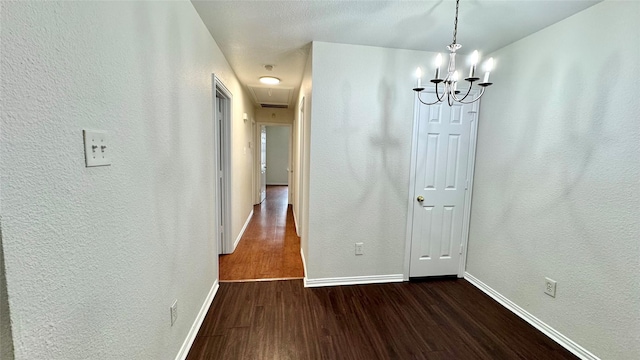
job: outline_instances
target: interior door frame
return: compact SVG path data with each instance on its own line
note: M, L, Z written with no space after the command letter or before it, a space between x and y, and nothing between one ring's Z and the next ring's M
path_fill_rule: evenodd
M231 168L231 126L233 97L231 93L219 77L212 73L213 92L212 90L213 104L214 144L215 178L214 185L216 202L222 201L222 207L224 214L220 212L220 206L216 205L215 219L216 229L216 245L218 247L218 254L228 254L234 252L234 242L231 235L231 188L232 179L230 170ZM224 126L221 135L217 124L218 102L217 97L223 98L225 104L222 108ZM222 190L219 189L220 168L222 168ZM218 156L218 148L223 147L223 156ZM223 193L223 199L218 199L218 193ZM222 229L218 226L222 221ZM223 141L220 147L219 141Z
M469 158L467 171L468 177L467 190L465 194L465 203L463 220L462 237L462 250L457 276L459 278L463 278L466 266L470 219L471 204L475 163L477 139L478 122L480 107L480 100L473 104L476 115L472 120L469 144ZM428 106L422 104L419 100L417 94L414 97L414 113L411 148L410 181L409 181L407 222L406 226L405 255L403 277L405 281L409 280L411 253L412 231L414 212L414 202L417 152L418 138L419 110L421 106ZM431 86L424 90L428 93L435 93L435 87ZM469 95L474 97L478 94L476 90L472 90Z
M299 102L298 113L298 118L293 121L297 121L296 134L291 134L296 137L296 145L298 153L298 157L293 169L292 176L295 183L295 195L293 201L297 202L293 207L293 217L297 236L302 238L303 228L304 197L303 193L304 187L305 144L305 117L310 115L305 114L305 98L303 95ZM298 211L296 212L296 206Z
M289 128L289 148L288 167L289 171L288 178L288 204L291 204L292 174L292 139L291 137L293 129L293 124L286 123L268 122L262 122L258 121L256 124L256 129L260 129L261 126L284 126ZM256 148L256 156L254 156L254 175L258 180L260 176L260 170L261 166L260 161L260 150L258 145L260 142L259 136L260 132L256 130L256 134L254 140L256 143L255 150ZM260 198L260 181L256 181L254 188L254 194L256 197L253 205L258 205Z
M252 167L253 165L252 174L252 185L251 189L256 189L260 180L257 176L259 175L259 171L256 168L256 163L259 162L255 159L259 156L258 145L258 141L257 131L258 127L256 121L252 117L251 124L251 142L250 151L252 151ZM256 206L259 202L259 194L252 190L252 204Z

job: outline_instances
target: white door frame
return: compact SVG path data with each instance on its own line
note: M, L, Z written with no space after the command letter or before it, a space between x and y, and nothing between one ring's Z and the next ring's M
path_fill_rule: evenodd
M254 169L252 171L252 189L259 187L259 181L260 181L258 177L259 173L258 169L256 168L256 164L260 162L256 160L259 155L258 146L258 142L257 131L258 127L256 122L252 117L251 126L252 127L251 134L251 149L253 157L253 165ZM253 205L259 204L259 195L254 190L252 194L252 199Z
M234 249L234 240L231 235L231 183L231 158L230 158L232 106L233 102L232 94L220 79L214 74L212 74L213 92L212 90L213 102L214 146L215 166L215 179L214 184L216 200L216 213L215 217L216 231L216 243L218 247L218 254L225 254L232 253ZM223 118L224 125L221 134L217 122L218 104L217 97L224 99L225 105L222 106ZM218 151L221 146L223 148L223 156L219 156ZM217 180L221 178L220 169L222 169L222 184ZM222 199L217 198L219 193L222 193ZM222 140L222 146L218 145ZM222 223L222 229L220 229L220 223ZM222 201L222 206L218 203Z
M256 122L256 128L259 130L261 126L285 126L289 128L290 137L289 138L289 150L288 167L289 171L288 178L288 204L292 203L291 202L292 176L291 177L292 161L292 140L291 136L293 129L292 124L285 123L269 122ZM260 161L260 150L258 146L255 146L256 152L256 156L254 156L254 175L259 179L261 166ZM254 185L254 192L256 199L254 202L255 205L259 204L260 196L260 181L257 181L257 184ZM257 130L254 139L257 145L259 142L260 144L259 133Z
M294 134L297 138L296 144L298 152L298 160L295 166L293 180L296 181L295 186L296 195L294 200L297 204L298 213L293 211L294 222L295 224L297 236L300 237L303 232L302 225L303 227L303 217L304 197L303 193L304 187L304 177L303 173L304 171L305 153L304 149L305 145L305 97L303 96L300 101L299 106L298 119L293 121L298 121L297 134ZM296 215L301 218L296 218Z
M480 101L474 103L474 110L477 116L472 120L469 147L469 157L467 173L469 181L467 190L465 196L465 203L462 233L462 252L458 269L458 278L463 278L466 266L467 249L469 233L470 215L474 173L477 138L478 120L480 106ZM408 203L408 209L405 246L405 257L403 275L405 281L409 280L412 233L414 210L414 199L418 138L419 110L420 106L425 106L418 100L418 96L415 94L414 105L414 116L411 147L411 154L410 177ZM435 93L435 87L429 87L424 91L430 93ZM477 96L477 91L472 90L469 96L473 97ZM448 106L446 103L442 106Z

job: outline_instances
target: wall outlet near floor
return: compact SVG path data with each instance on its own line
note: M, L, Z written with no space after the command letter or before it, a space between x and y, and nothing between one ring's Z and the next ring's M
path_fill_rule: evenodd
M355 243L355 255L363 255L363 243L361 242L357 242L359 243Z
M556 281L549 278L545 277L545 290L544 292L548 295L555 298L556 294Z
M171 320L171 326L173 326L177 319L178 313L177 314L178 308L177 299L176 299L170 308Z

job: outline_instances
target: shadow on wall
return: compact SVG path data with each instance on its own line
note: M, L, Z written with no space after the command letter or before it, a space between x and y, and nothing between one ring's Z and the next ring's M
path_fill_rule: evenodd
M603 241L615 241L615 239L603 239L600 233L591 231L593 208L585 208L585 194L592 191L597 193L600 186L609 187L608 181L617 181L615 176L606 181L603 174L615 174L619 169L605 169L612 163L620 164L621 160L605 161L605 155L614 154L624 156L617 139L606 126L617 121L610 116L615 96L628 96L628 105L634 102L633 94L622 94L609 86L602 89L593 88L623 75L619 69L624 68L619 51L613 51L600 61L601 66L594 71L578 59L559 65L557 61L540 57L535 68L521 84L539 82L537 74L547 73L547 79L552 79L544 91L529 91L513 82L505 93L515 94L521 100L502 102L503 113L517 116L501 116L496 119L485 118L483 130L513 136L514 151L504 157L504 162L489 167L499 171L491 179L494 183L491 196L497 200L502 212L499 218L493 219L483 216L483 220L493 222L490 232L504 241L515 239L528 239L518 219L530 219L530 226L553 229L561 227L576 233L584 246L573 252L577 259L593 259L593 266L601 267L598 272L611 283L618 283L620 274L615 266L609 265L619 263L618 252L601 252ZM521 258L529 260L531 254L539 251L539 241L519 241ZM591 297L594 308L607 309L611 300L606 297ZM556 238L546 240L562 247L562 232ZM512 108L519 104L526 104L523 109ZM630 289L621 291L631 298ZM618 209L608 208L614 212Z
M413 123L413 118L405 119L398 119L394 118L397 112L395 108L397 101L394 91L397 80L393 78L389 79L386 75L379 81L377 101L383 113L378 120L378 129L369 126L371 119L354 119L351 110L353 103L352 89L350 81L344 81L341 88L341 94L343 114L341 127L335 130L344 138L343 149L350 175L359 185L360 192L354 206L357 214L366 202L371 197L372 183L380 185L381 199L392 202L399 201L404 208L408 189L408 182L398 181L402 175L408 173L410 157L402 158L397 157L405 152L409 145L403 149L403 144L410 144L411 138L411 129L406 133L410 136L403 142L401 138L393 134L393 125L394 121L404 122L410 129ZM359 133L364 130L372 129L369 133L368 153L365 168L362 170L362 162L354 158L353 154L360 154L357 150L366 144L358 143ZM434 10L442 4L443 0L439 0L428 8L424 13L416 14L412 19L432 19ZM397 61L393 55L387 55L379 74L387 74L387 70L396 68ZM434 22L412 21L399 21L393 26L400 28L413 24L420 23L429 28L421 30L427 30L433 27ZM350 209L345 209L345 215L353 216L354 212ZM384 9L376 5L370 12L377 12ZM395 40L396 45L403 42L403 37L398 36ZM345 24L343 31L349 31L351 24ZM379 225L385 224L386 217L380 219ZM380 230L384 232L387 228L383 226ZM379 181L386 178L387 182ZM393 171L398 168L403 171ZM406 88L410 89L411 83Z
M350 206L340 208L341 217L348 218L359 217L358 222L370 224L377 229L370 229L380 238L397 240L398 228L396 223L391 224L387 211L379 211L382 205L395 213L405 210L408 191L407 175L409 171L410 157L409 147L411 136L412 118L399 118L401 114L407 114L406 109L398 109L399 103L403 104L407 101L399 101L396 91L398 83L392 74L387 76L385 70L397 68L398 62L395 54L388 54L382 61L380 74L384 74L374 80L374 84L365 86L370 89L366 95L375 93L374 97L367 97L361 93L355 94L350 80L343 81L340 89L341 109L342 107L341 122L335 131L342 139L342 152L350 180L350 188L353 192ZM368 255L382 259L388 257L387 246L378 246L371 248L380 252ZM409 91L407 96L414 97ZM400 228L404 229L405 224L401 224ZM369 110L364 108L370 106Z
M4 252L1 227L0 228L0 359L13 360L14 358L13 345L13 341L10 318L10 312L8 298L4 259Z
M502 193L503 212L500 221L494 225L493 231L504 231L504 225L512 221L511 217L517 213L516 206L541 193L546 194L546 199L529 215L535 220L557 210L560 204L571 219L573 228L580 233L584 239L589 239L591 234L585 231L585 225L575 201L579 196L573 193L579 188L591 166L595 153L602 147L615 145L615 139L604 132L604 119L608 111L612 91L594 92L598 99L586 98L584 91L586 84L576 84L576 79L584 79L586 73L582 68L583 64L577 62L566 68L571 70L555 69L548 67L555 62L540 59L537 73L562 72L564 79L548 92L532 92L527 95L529 102L529 109L521 114L529 114L518 136L518 148L501 167L503 173L508 175L495 179L500 182L499 188L507 190ZM531 165L525 168L535 170L540 183L537 187L523 190L518 179L528 175L512 169L523 169L519 164L523 161L532 161ZM619 57L612 53L607 60L608 67L600 69L597 84L602 84L612 76L616 76L620 64ZM513 108L506 113L519 113ZM493 126L509 126L505 123ZM504 121L515 121L505 117ZM558 74L551 78L560 78ZM554 113L560 107L562 111ZM558 121L557 125L549 122Z

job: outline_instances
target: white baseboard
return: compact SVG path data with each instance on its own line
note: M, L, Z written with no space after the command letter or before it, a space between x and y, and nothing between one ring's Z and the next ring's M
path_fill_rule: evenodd
M329 278L309 279L305 274L304 287L314 287L337 286L348 285L371 284L384 283L403 282L403 274L378 275L368 276L343 277L333 278Z
M241 230L234 242L233 249L232 253L236 248L250 222L254 213L254 210L252 209Z
M581 359L586 360L600 360L599 358L584 348L528 312L469 273L465 272L464 278L476 287L485 293L506 308L527 322L553 340Z
M303 277L303 281L304 287L307 287L307 272L306 261L304 252L302 248L300 248L300 252L303 266L303 272L304 270Z
M219 288L219 283L218 279L216 279L205 300L185 340L184 341L182 346L175 359L178 360L185 360L193 343L206 316L206 315Z
M265 185L270 186L288 186L288 183L284 182L286 183L268 183Z

